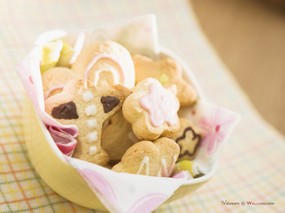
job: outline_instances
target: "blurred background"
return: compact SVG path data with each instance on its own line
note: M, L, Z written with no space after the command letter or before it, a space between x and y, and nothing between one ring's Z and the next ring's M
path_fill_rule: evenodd
M206 36L222 60L232 73L251 100L253 104L262 116L284 135L285 133L285 36L285 0L205 0L201 1L197 0L190 0L199 23Z

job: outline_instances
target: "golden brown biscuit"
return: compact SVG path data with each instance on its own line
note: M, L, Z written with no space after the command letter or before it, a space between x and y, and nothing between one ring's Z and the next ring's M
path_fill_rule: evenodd
M131 122L133 131L137 138L141 140L154 140L161 136L174 132L178 130L180 126L179 121L177 114L179 107L179 102L173 92L166 89L159 83L159 81L153 78L147 78L137 84L132 94L128 96L124 103L123 108L123 114L127 121Z
M92 42L91 41L89 45L85 45L77 59L72 66L72 69L76 71L82 75L82 77L86 78L93 82L94 82L95 86L105 85L107 83L112 85L119 84L127 88L133 88L135 84L135 76L134 65L131 57L127 49L121 45L113 41L98 41L96 42Z
M101 145L104 150L109 154L110 158L110 160L115 161L119 161L122 157L126 150L130 147L136 142L139 140L133 135L131 124L125 120L121 110L117 112L107 121L107 126L102 130Z
M174 166L179 154L179 147L176 142L168 138L164 137L157 140L153 142L149 141L142 141L135 144L129 148L123 156L121 162L114 166L112 170L119 172L124 172L128 173L145 175L154 176L162 176L167 177L171 175Z
M66 83L72 80L79 79L80 79L80 75L74 71L68 68L62 67L55 67L48 70L42 74L42 81L43 85L44 97L47 98L60 92L61 92Z
M133 56L135 68L136 76L136 82L139 82L146 78L150 77L155 78L160 81L163 86L167 88L173 85L176 85L177 91L177 96L180 102L180 106L191 106L197 99L197 93L191 84L185 81L182 77L183 72L182 68L174 59L168 58L163 58L156 61L148 57L141 55L137 54Z
M185 159L186 160L192 160L194 157L198 147L201 141L202 136L199 130L197 130L189 119L181 118L180 119L180 129L176 132L166 136L168 137L176 141L176 142L180 147L180 151L179 160Z

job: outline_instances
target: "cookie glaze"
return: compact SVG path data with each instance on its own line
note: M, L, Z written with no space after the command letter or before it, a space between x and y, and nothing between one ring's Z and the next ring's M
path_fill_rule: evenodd
M61 119L78 119L79 117L78 115L76 106L74 102L72 101L65 103L53 108L51 113L54 118Z
M98 135L97 131L95 131L93 132L88 134L87 137L89 143L92 143L97 141L98 139Z
M149 88L149 93L140 99L140 103L141 107L147 110L149 114L151 124L155 127L161 126L165 121L169 126L171 126L175 125L178 121L178 119L177 112L179 108L179 104L174 94L173 94L169 91L165 89L158 83L152 83Z
M141 174L143 168L145 167L145 175L149 176L147 175L149 175L149 170L150 170L149 166L150 158L147 156L145 156L142 161L137 172L137 174Z
M90 129L96 128L97 126L97 120L95 119L88 119L86 123L87 123L87 127Z
M111 96L102 96L101 98L101 102L103 105L104 112L107 113L109 112L114 108L120 103L120 101L117 97Z
M92 105L87 106L85 110L85 114L88 116L92 116L96 114L97 113L97 109L96 105L92 104Z
M118 70L110 67L108 68L110 69L106 70L106 68L102 69L99 69L95 71L94 85L96 86L98 82L99 76L102 71L108 71L112 73L114 82L114 84L118 84L121 82L122 82L124 86L125 80L125 78L123 68L120 62L118 61L110 55L106 54L97 54L88 65L85 72L85 78L88 78L88 76L94 65L101 59L106 59L110 60L118 66L119 68Z
M94 97L91 91L88 90L86 91L82 94L82 99L83 97L84 102L88 102L92 100Z
M89 155L95 155L98 151L97 147L95 146L90 146L89 149Z

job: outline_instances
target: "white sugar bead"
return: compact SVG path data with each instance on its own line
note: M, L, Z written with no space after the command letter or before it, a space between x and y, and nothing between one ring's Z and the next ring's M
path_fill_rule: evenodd
M84 92L82 95L83 100L86 102L87 102L91 101L94 97L91 91L87 90L89 91Z
M89 133L87 136L88 142L91 143L96 142L98 139L98 135L96 131L95 132Z
M98 150L96 146L93 146L89 147L89 155L93 155L96 154L96 153Z
M97 120L95 119L88 119L87 121L87 125L89 129L96 128L97 126Z
M97 109L96 105L90 105L86 107L85 112L87 116L95 115L97 111Z

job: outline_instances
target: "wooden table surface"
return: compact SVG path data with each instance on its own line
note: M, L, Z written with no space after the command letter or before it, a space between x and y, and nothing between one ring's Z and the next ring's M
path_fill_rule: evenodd
M285 7L282 8L282 1L233 0L211 0L199 1L191 0L195 12L202 29L220 57L238 81L241 86L248 95L256 108L260 112L262 116L285 135L285 97L284 99L285 86Z

